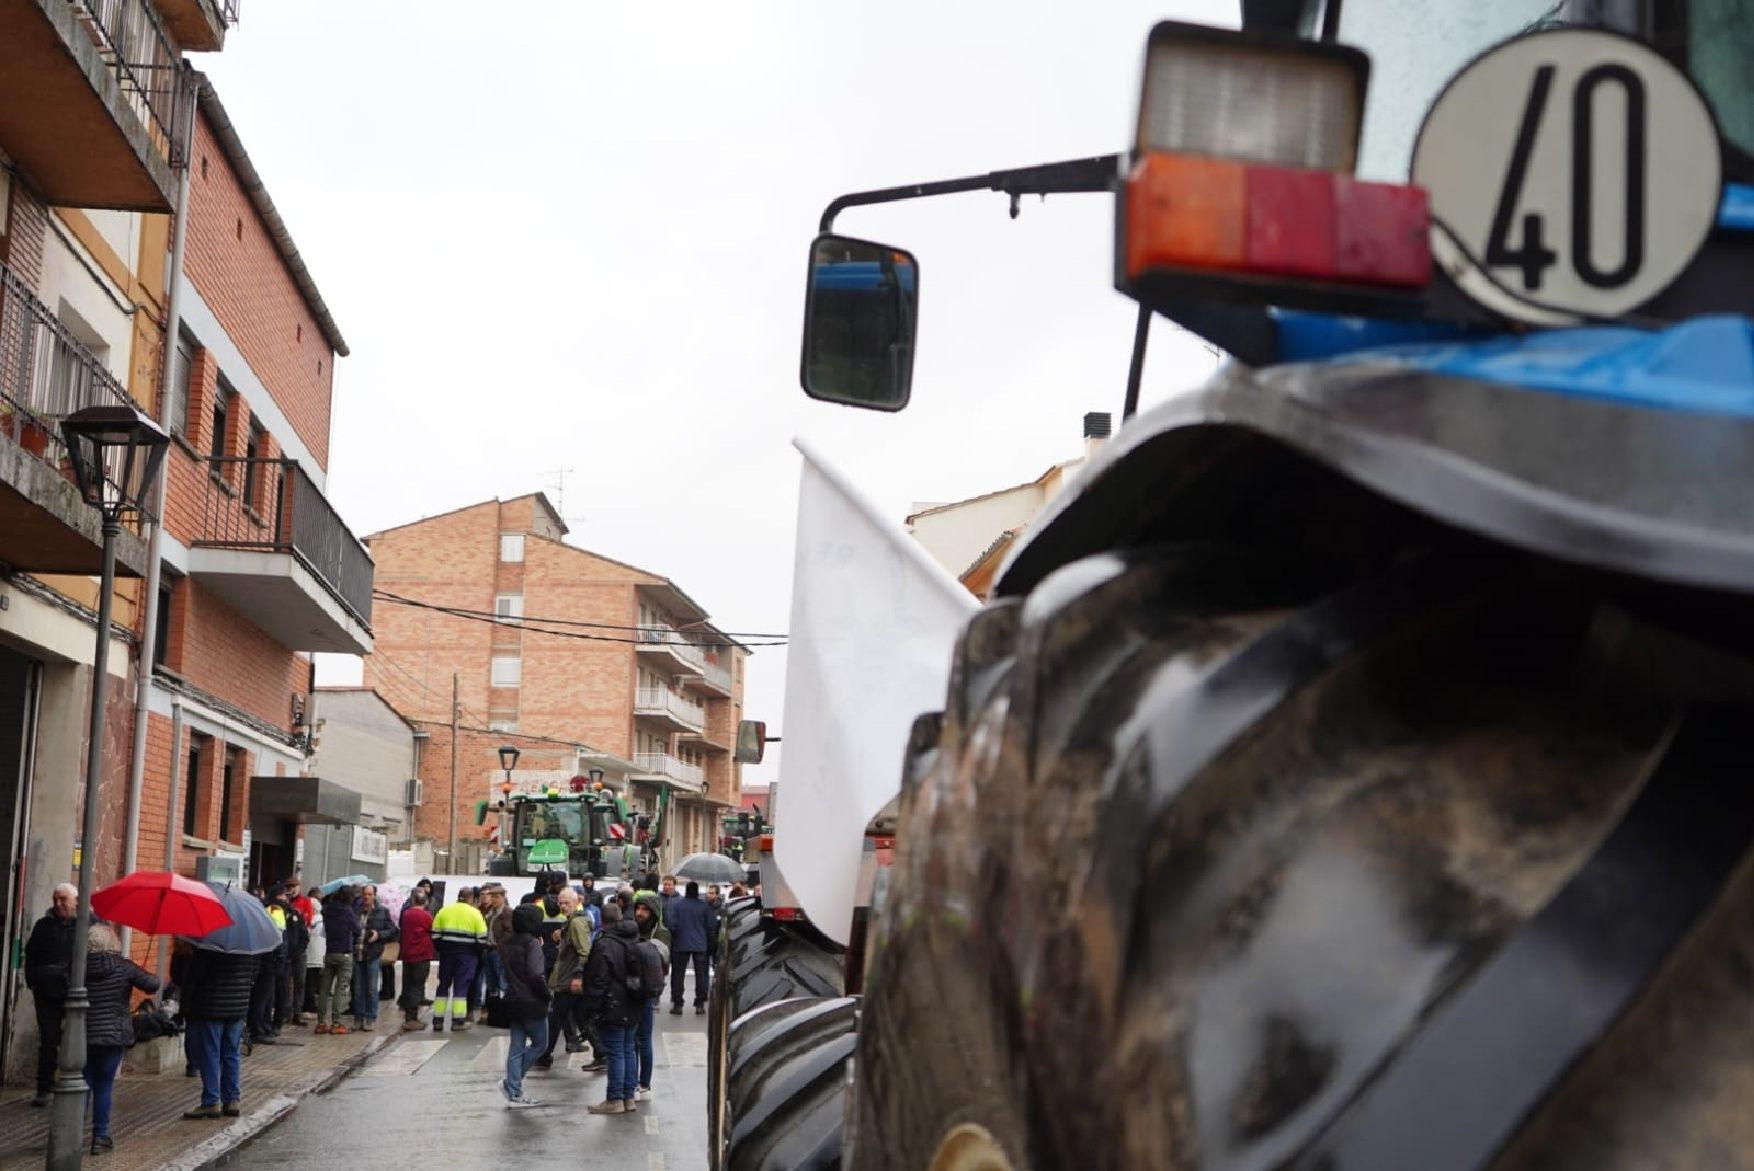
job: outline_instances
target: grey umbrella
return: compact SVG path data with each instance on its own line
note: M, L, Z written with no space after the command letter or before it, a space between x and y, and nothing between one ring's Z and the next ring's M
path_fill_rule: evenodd
M745 881L746 872L744 865L725 855L717 853L704 852L687 855L674 871L678 878L708 883L733 883Z
M234 954L260 954L271 951L282 942L283 935L260 901L243 888L234 885L208 882L232 918L232 924L199 937L189 937L192 944L201 949Z

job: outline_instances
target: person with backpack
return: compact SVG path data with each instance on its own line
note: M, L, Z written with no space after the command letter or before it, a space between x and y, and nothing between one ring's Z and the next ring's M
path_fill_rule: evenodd
M500 1087L509 1108L526 1108L542 1104L524 1094L522 1082L546 1044L552 994L549 987L540 938L544 928L541 904L522 904L511 911L511 935L495 948L505 983L504 992L510 1036L506 1059L506 1075Z
M637 1078L636 1101L649 1100L654 1066L653 1042L655 1027L656 1007L662 996L670 965L668 935L661 924L661 902L654 896L650 898L636 896L634 918L640 934L639 953L647 992L635 1035L635 1047L637 1059Z
M608 900L602 909L604 928L587 961L584 982L586 1012L596 1020L607 1055L607 1088L605 1100L589 1108L589 1113L601 1115L636 1112L637 1060L632 1043L645 997L645 982L637 953L639 933L633 918L623 919L618 904Z

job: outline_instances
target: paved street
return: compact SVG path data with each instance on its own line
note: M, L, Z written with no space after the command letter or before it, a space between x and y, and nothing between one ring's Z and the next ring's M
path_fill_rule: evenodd
M384 1171L406 1168L427 1171L503 1171L507 1166L613 1168L619 1171L694 1171L705 1166L706 1019L686 1008L683 1017L672 1016L660 1005L653 1096L636 1115L595 1117L584 1109L603 1098L604 1075L579 1073L582 1057L557 1050L552 1071L532 1071L525 1092L549 1105L539 1109L508 1110L498 1090L508 1034L479 1027L461 1035L403 1034L358 1071L326 1093L306 1097L286 1119L218 1165L236 1169L352 1166L361 1159Z

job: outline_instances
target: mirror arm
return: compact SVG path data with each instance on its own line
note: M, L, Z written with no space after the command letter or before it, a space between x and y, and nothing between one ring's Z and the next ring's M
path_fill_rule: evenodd
M837 214L849 208L975 191L994 191L1011 196L1011 215L1017 215L1017 200L1024 195L1103 193L1111 191L1119 171L1121 155L1110 154L1000 171L969 177L885 188L841 195L828 204L821 216L819 231L824 234L832 233Z

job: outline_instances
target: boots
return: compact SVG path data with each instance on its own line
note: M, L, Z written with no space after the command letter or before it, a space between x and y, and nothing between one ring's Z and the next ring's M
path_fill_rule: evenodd
M435 1013L432 1019L432 1030L441 1034L444 1030L444 1018L436 1013Z
M459 1032L467 1030L473 1027L474 1021L474 1013L466 1011L462 1018L453 1023L452 1028L454 1032Z

